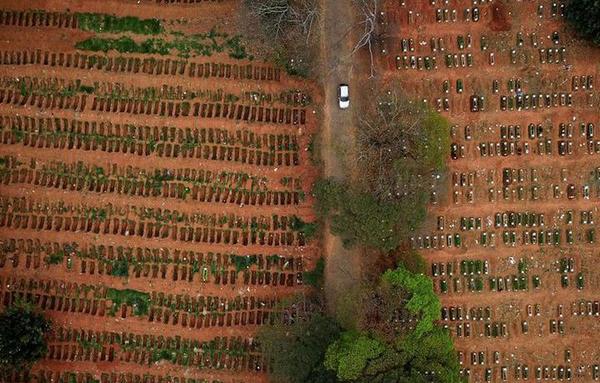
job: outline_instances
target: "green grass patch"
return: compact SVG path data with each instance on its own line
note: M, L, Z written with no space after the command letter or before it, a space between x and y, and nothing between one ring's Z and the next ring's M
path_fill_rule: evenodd
M106 52L113 50L123 53L159 54L160 55L176 54L180 57L187 58L193 56L210 56L215 53L226 52L231 57L237 59L243 59L247 58L252 59L248 54L245 47L242 43L239 36L232 36L212 30L205 34L196 34L187 36L182 34L172 34L172 39L154 38L150 38L140 41L136 41L131 38L126 36L122 36L115 38L91 37L75 44L75 49L98 52L99 51Z
M116 276L122 277L126 277L129 276L129 261L125 258L118 258L120 259L114 260L111 263L112 268L111 269L111 275Z
M64 251L58 251L56 252L48 255L45 260L46 264L51 265L55 265L60 264L63 262L65 255Z
M107 14L91 13L76 13L78 28L87 31L102 33L114 33L131 32L136 34L149 35L155 35L160 33L164 30L159 19L141 19L131 16L119 17Z
M109 313L110 315L114 315L123 303L132 307L135 316L147 315L150 304L150 295L147 293L140 292L136 290L129 289L119 290L121 289L108 288L106 296L112 301L113 305Z
M248 269L250 266L257 263L258 259L256 255L240 256L236 255L232 255L234 264L235 264L236 268L236 272L240 272L240 271Z

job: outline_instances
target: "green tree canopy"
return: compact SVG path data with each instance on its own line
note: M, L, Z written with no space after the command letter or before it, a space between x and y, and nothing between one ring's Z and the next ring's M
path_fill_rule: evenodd
M7 308L0 316L0 369L5 370L18 369L25 368L45 355L47 351L46 334L50 329L51 325L49 321L41 314L36 312L29 306L25 304L16 304Z
M596 0L569 0L566 6L565 13L566 19L576 31L578 33L583 37L600 46L600 1Z
M317 181L312 193L317 197L316 207L317 213L322 216L331 215L331 230L333 234L338 235L346 246L362 245L387 252L397 248L410 231L415 230L423 220L426 213L425 207L426 195L422 193L408 196L401 203L389 201L378 201L372 194L353 190L347 185L331 179Z
M361 320L360 331L345 331L338 340L329 346L325 359L325 366L335 372L339 380L353 382L411 382L427 382L454 383L459 382L459 366L449 333L434 323L440 316L440 303L434 293L431 281L423 274L414 274L401 266L383 274L378 287L368 290L361 303L365 309L362 314L367 316ZM417 319L417 325L412 329L412 322L402 323L401 318L406 318L406 311Z
M336 322L325 316L318 314L314 314L307 318L298 318L291 324L279 323L261 328L258 337L263 352L267 359L271 361L272 373L271 377L273 382L306 383L332 383L336 381L334 373L325 369L323 362L327 347L339 337L340 329Z
M360 378L364 369L369 361L381 355L385 351L385 346L379 341L359 332L351 331L343 332L339 339L328 347L325 357L325 367L336 372L338 378L343 381L354 380Z
M435 325L434 322L440 318L441 308L441 304L434 292L432 281L425 275L412 273L402 266L400 266L395 270L389 270L382 275L382 280L396 287L402 288L410 294L410 298L405 306L411 313L419 315L419 321L412 336L419 338L431 331Z

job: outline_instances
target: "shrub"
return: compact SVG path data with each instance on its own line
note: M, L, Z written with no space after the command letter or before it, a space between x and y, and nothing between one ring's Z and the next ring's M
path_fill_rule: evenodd
M107 52L112 49L122 53L158 54L163 55L170 54L172 50L176 50L180 57L188 57L191 55L210 56L215 52L221 52L226 48L230 57L240 59L247 57L245 48L241 42L239 36L229 37L226 35L212 31L207 34L199 34L188 36L176 34L173 40L167 40L160 38L150 38L137 42L127 36L123 36L116 38L108 38L92 37L76 43L75 48L82 50Z
M252 265L257 263L258 259L256 255L241 256L235 255L234 254L233 259L234 263L236 267L236 272L239 272L243 270L247 269Z

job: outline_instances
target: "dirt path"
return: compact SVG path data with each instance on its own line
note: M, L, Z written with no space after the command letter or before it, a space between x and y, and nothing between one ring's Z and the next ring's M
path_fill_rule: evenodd
M355 69L352 58L354 17L353 8L349 0L322 0L322 39L321 48L323 64L322 69L322 75L325 92L324 119L321 134L321 153L324 164L324 176L342 180L351 178L351 170L348 166L348 159L353 143L355 120L353 102L358 94L354 79ZM326 260L325 280L326 278L325 290L330 309L335 312L340 296L351 288L359 278L360 270L359 250L355 249L345 249L339 238L332 235L327 227L325 231L324 244L324 253ZM340 83L347 83L350 87L351 108L345 110L338 109L337 90Z

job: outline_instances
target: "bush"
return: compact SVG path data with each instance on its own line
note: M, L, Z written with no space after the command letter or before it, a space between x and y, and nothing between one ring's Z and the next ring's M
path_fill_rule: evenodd
M25 304L16 304L7 308L0 316L0 369L9 371L22 369L27 367L44 356L47 352L46 334L51 329L51 322L45 318L42 314L36 312L29 306Z
M258 259L256 255L249 256L242 256L232 255L234 264L235 264L236 268L236 272L240 272L240 271L248 269L250 266L257 263Z
M596 0L568 0L565 11L565 16L568 23L573 27L575 31L583 37L600 46L600 3Z

